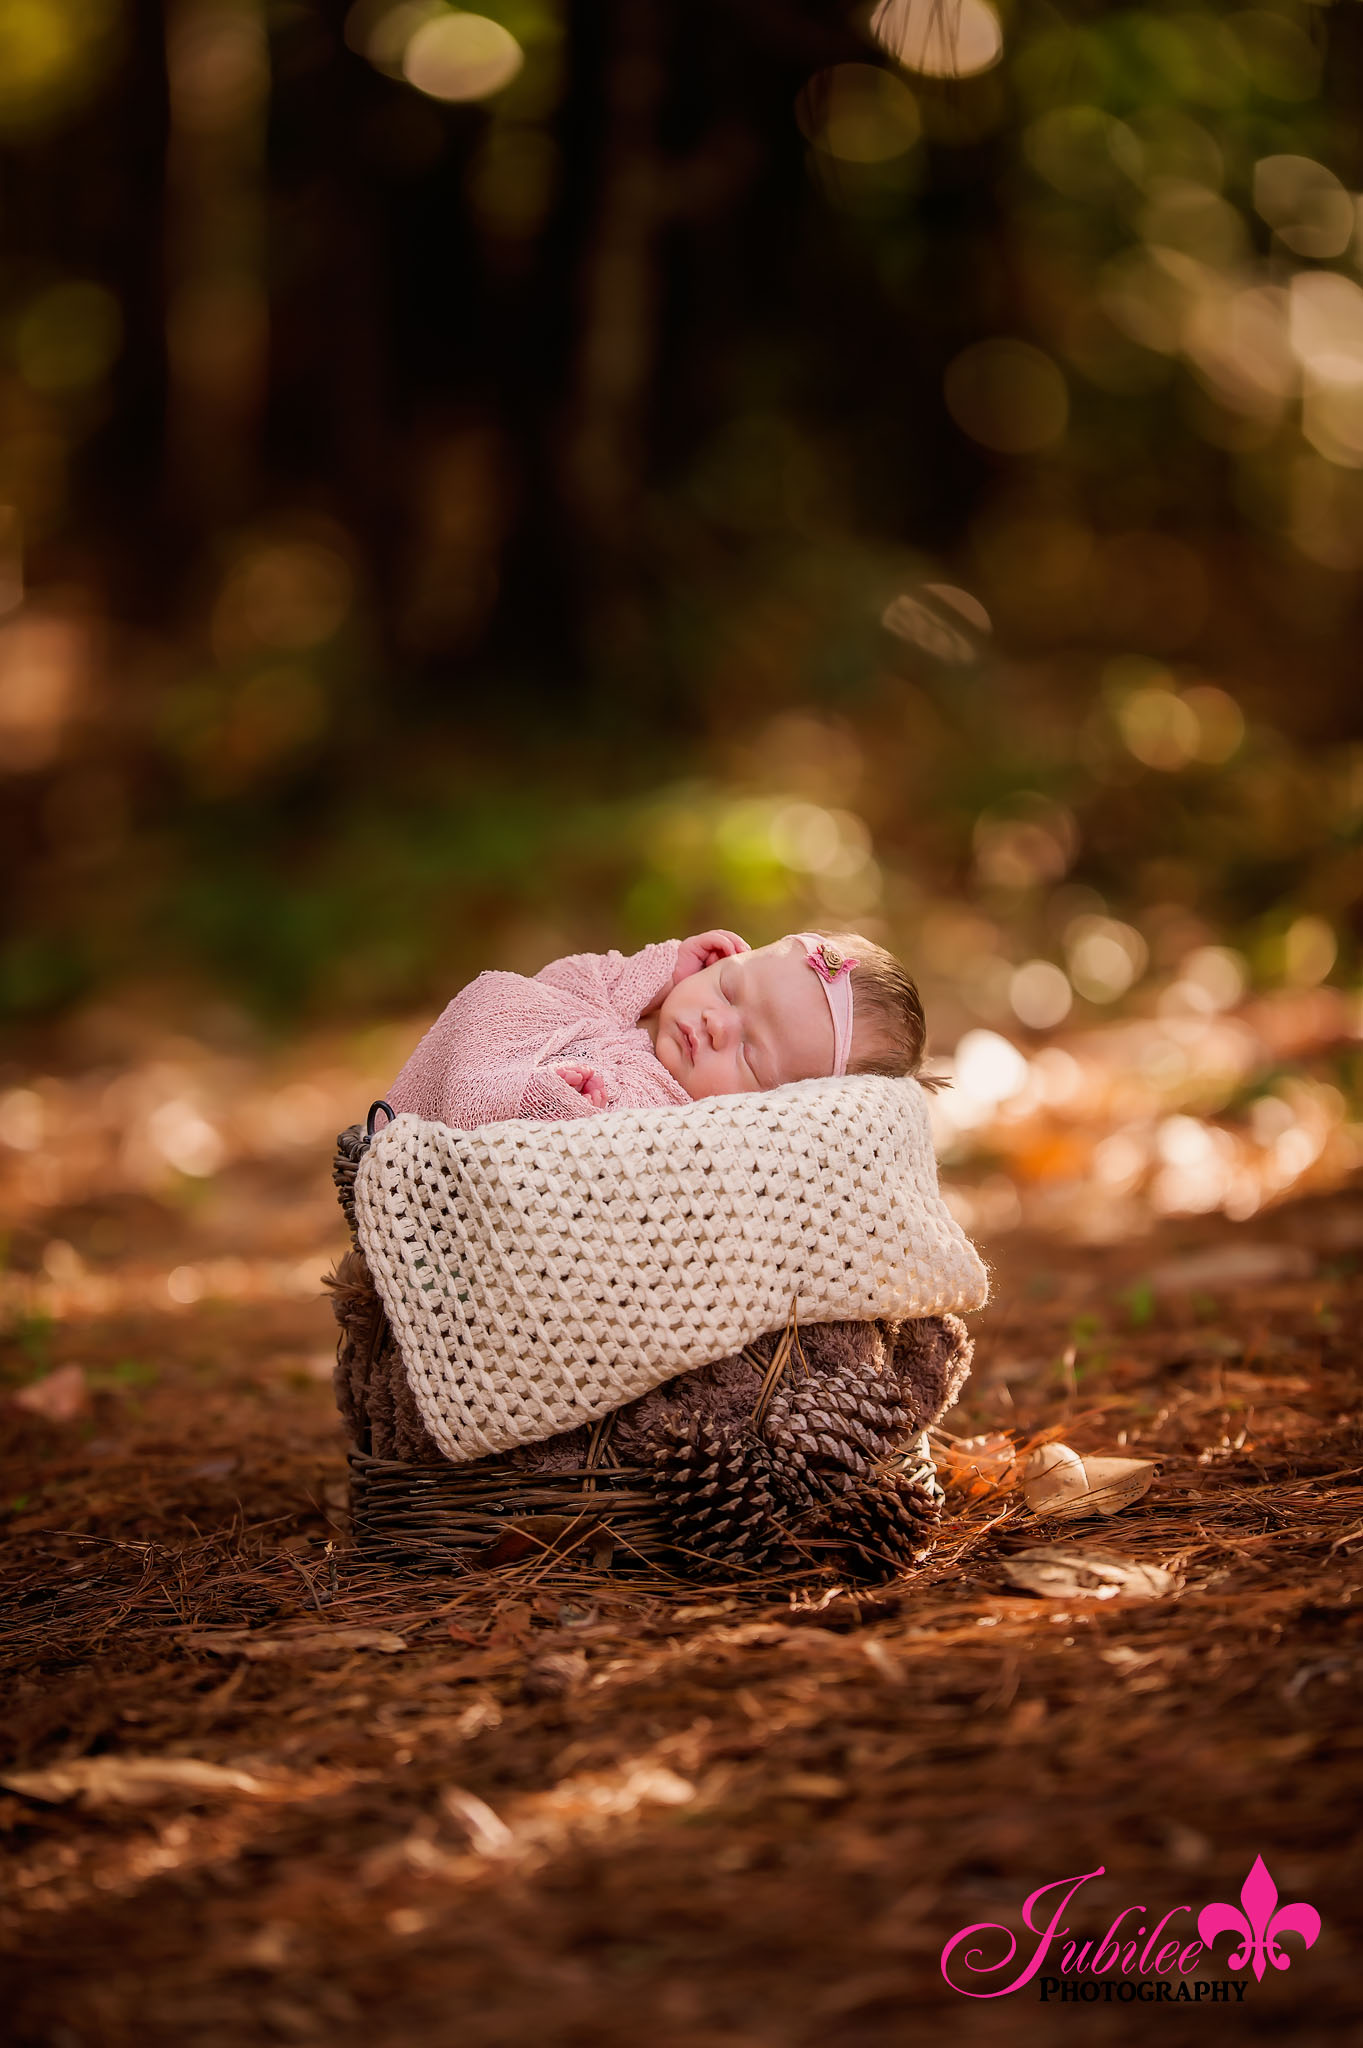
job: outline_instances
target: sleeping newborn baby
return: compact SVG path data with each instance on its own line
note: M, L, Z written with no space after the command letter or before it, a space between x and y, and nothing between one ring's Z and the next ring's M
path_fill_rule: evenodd
M729 930L648 945L636 954L573 954L530 976L486 971L459 993L419 1043L387 1094L392 1109L464 1129L502 1120L576 1118L602 1110L670 1105L842 1074L916 1075L924 1052L924 1012L912 980L889 952L856 934L795 933L755 950ZM669 1382L614 1412L615 1457L654 1471L680 1557L752 1570L793 1543L807 1558L826 1557L854 1576L882 1577L925 1558L942 1501L924 1431L956 1400L970 1369L971 1342L957 1317L943 1314L894 1324L865 1321L810 1326L799 1333L798 1355L760 1414L781 1332ZM336 1390L356 1448L378 1459L440 1464L359 1252L336 1275L336 1312L343 1326ZM586 1425L488 1461L531 1475L578 1471L593 1459L598 1436ZM365 1135L357 1127L343 1176L351 1181Z
M719 930L649 945L636 954L576 954L551 963L533 977L498 971L482 973L456 996L417 1046L386 1096L393 1109L465 1129L512 1118L561 1119L616 1108L648 1107L775 1087L791 1081L846 1074L914 1075L922 1062L925 1034L922 1006L912 979L888 951L857 935L792 934L755 950L734 932Z

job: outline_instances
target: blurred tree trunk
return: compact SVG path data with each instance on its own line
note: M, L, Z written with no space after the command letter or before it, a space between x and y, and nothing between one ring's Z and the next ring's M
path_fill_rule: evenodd
M590 664L614 668L639 638L637 578L632 569L647 444L646 409L650 398L656 343L658 242L665 214L666 182L658 132L666 85L659 0L616 0L604 25L598 16L589 29L602 63L601 92L602 126L595 201L582 248L579 330L561 446L560 486L576 565L585 653Z
M268 310L265 277L266 169L265 142L269 63L263 0L168 0L165 32L170 104L165 243L168 360L167 485L172 508L205 529L241 517L249 507L256 481L267 374Z

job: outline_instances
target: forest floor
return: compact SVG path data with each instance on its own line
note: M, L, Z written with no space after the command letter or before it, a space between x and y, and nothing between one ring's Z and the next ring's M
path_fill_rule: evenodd
M12 1090L8 1113L28 1174L13 1230L0 1492L5 1513L0 1998L15 2048L224 2048L263 2041L427 2047L871 2048L944 2021L957 2040L1191 2041L1217 2031L1302 2044L1357 2038L1363 1794L1363 1428L1359 1403L1363 1188L1356 1177L1232 1223L1219 1215L1168 1217L1104 1244L1021 1228L982 1244L994 1267L992 1304L974 1320L976 1375L937 1440L950 1510L929 1565L873 1592L832 1584L637 1583L521 1565L495 1576L416 1576L363 1560L346 1543L344 1453L328 1384L332 1330L317 1278L343 1240L325 1186L327 1087L276 1078L275 1113L294 1149L235 1163L210 1157L215 1131L162 1073L153 1119L186 1173L171 1192L122 1156L116 1184L70 1134L88 1124L74 1080L61 1144L30 1145L22 1119L50 1096ZM1112 1518L1057 1525L1030 1512L1005 1452L1045 1438L1159 1462L1151 1490ZM1282 1898L1320 1913L1316 1943L1285 1935L1291 1969L1228 1968L1233 1941L1190 1955L1201 1906L1236 1901L1258 1855ZM1013 1992L1039 1944L1021 1908L1043 1886L1038 1929L1083 1877L1059 1923L1081 1941L1167 1923L1154 1954L1110 1966L1082 2020L1053 1989L1064 1943ZM1057 1542L1166 1568L1173 1587L1155 1598L1015 1591L1001 1569L1017 1550ZM99 1087L131 1129L137 1089L105 1071Z

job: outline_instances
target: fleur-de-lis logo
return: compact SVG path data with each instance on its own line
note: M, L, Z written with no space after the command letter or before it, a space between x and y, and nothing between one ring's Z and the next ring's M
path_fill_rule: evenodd
M1261 1856L1257 1855L1240 1893L1242 1908L1223 1902L1208 1903L1198 1915L1198 1936L1210 1948L1219 1934L1229 1931L1243 1938L1241 1948L1229 1957L1226 1965L1232 1972L1251 1965L1257 1980L1262 1980L1268 1962L1280 1971L1290 1968L1291 1956L1279 1949L1279 1936L1286 1931L1301 1934L1306 1949L1313 1945L1320 1933L1320 1914L1306 1902L1278 1907L1278 1890Z

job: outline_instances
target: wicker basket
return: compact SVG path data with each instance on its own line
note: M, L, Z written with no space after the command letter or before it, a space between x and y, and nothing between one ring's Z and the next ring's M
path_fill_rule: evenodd
M687 1561L670 1542L662 1499L650 1470L621 1465L611 1452L609 1416L594 1429L583 1468L574 1471L526 1472L505 1455L457 1466L433 1454L418 1460L376 1456L352 1441L348 1453L351 1538L367 1556L420 1570L469 1570L549 1559L562 1564L627 1572L685 1571ZM352 1126L338 1137L332 1176L352 1235L346 1310L339 1305L338 1396L343 1372L359 1365L362 1380L377 1371L390 1373L396 1342L356 1240L353 1181L374 1125L376 1104L366 1127ZM340 1402L354 1436L369 1436L363 1412L349 1399Z
M675 1568L681 1561L669 1545L660 1504L646 1471L631 1468L595 1469L539 1475L513 1471L492 1461L469 1467L417 1466L350 1453L351 1528L357 1546L371 1556L410 1566L476 1568L549 1558L616 1570Z
M861 1576L890 1576L896 1567L850 1537L776 1516L767 1520L771 1535L763 1567L692 1551L657 1471L622 1461L614 1449L615 1415L593 1426L577 1469L537 1469L522 1451L454 1465L439 1453L418 1413L383 1306L355 1238L354 1179L381 1105L374 1105L367 1130L355 1125L338 1137L333 1173L354 1246L331 1279L338 1322L337 1401L349 1429L351 1536L361 1553L408 1568L460 1572L504 1567L646 1574L715 1579L771 1578L793 1568L805 1576L829 1566ZM754 1423L761 1419L794 1354L804 1363L793 1322L765 1356L752 1346L742 1354L754 1370ZM910 1473L922 1453L884 1458L881 1469Z

